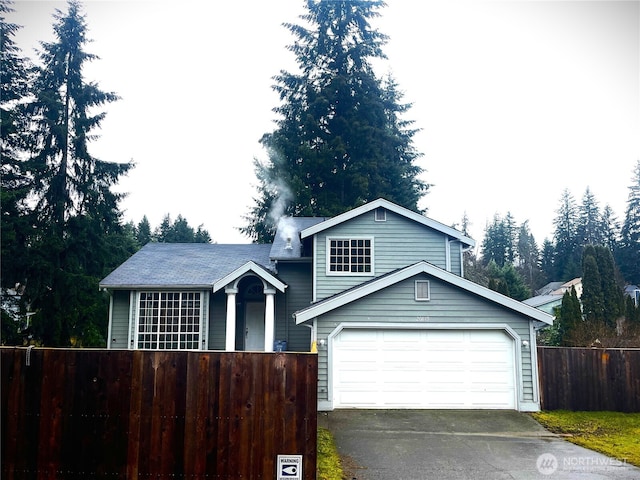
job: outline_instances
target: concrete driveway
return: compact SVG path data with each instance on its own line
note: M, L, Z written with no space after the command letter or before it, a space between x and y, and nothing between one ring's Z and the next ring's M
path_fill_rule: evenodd
M328 428L334 436L348 474L347 480L388 480L465 479L482 480L519 479L584 480L607 479L629 479L640 480L640 469L625 463L623 459L613 459L574 445L547 431L528 415L512 411L404 410L338 410L331 412L318 412L319 425Z

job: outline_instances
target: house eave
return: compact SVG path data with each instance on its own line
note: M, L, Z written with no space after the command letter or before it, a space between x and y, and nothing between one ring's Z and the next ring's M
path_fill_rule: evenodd
M425 273L453 285L510 309L537 321L552 325L554 317L542 311L470 281L426 262L422 261L387 275L335 296L312 305L293 314L297 324L303 323L356 300L420 273Z
M453 228L445 225L421 214L410 210L383 199L377 199L325 221L305 229L300 232L301 239L310 237L329 228L333 227L363 214L381 207L412 220L441 232L458 241L470 248L475 247L476 242Z

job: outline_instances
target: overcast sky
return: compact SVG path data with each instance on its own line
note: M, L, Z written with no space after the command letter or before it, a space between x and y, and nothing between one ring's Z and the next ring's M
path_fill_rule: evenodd
M380 66L380 74L392 73L412 107L406 115L421 130L414 138L416 149L425 155L418 162L425 169L424 180L434 185L419 206L428 208L428 216L447 225L459 223L465 211L471 222L471 235L480 241L487 221L510 212L519 224L527 219L539 245L553 234L553 222L563 189L568 188L579 204L588 186L603 208L608 203L622 221L635 162L640 158L640 2L511 0L493 2L446 0L390 0L373 26L391 38L384 50L389 60ZM85 77L123 98L110 106L98 139L89 150L102 160L137 163L132 172L120 182L119 189L130 193L122 205L126 219L138 223L145 213L155 228L165 214L185 216L193 227L203 224L217 243L249 243L238 231L255 195L254 158L267 158L258 141L263 134L273 131L278 98L271 88L273 76L283 69L292 71L297 67L286 47L292 39L282 22L298 22L304 0L186 1L174 2L149 0L136 2L102 1L83 2L92 43L85 49L102 57L87 67ZM17 1L9 20L24 26L17 37L24 54L34 58L33 50L39 40L51 40L54 8L67 9L63 1Z

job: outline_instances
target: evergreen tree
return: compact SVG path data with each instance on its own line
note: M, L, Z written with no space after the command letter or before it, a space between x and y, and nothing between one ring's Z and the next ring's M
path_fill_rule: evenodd
M93 131L99 127L106 114L96 110L106 104L118 100L117 94L102 91L96 83L86 82L83 76L83 69L86 63L99 59L95 55L85 52L87 25L79 3L71 0L66 13L56 10L54 29L57 41L49 43L43 42L40 57L42 65L39 69L35 84L36 100L32 103L37 140L32 161L36 168L37 193L39 202L38 210L53 234L60 238L64 236L65 222L73 215L86 215L99 220L107 228L119 225L120 217L118 202L124 196L111 190L120 176L125 174L132 167L132 163L111 163L93 157L89 152L88 142L96 138Z
M169 214L165 214L160 225L156 228L151 240L163 243L211 243L211 238L207 230L204 229L202 225L198 226L197 231L190 226L186 218L179 214L174 222L172 221ZM142 220L146 219L146 215Z
M577 240L577 224L578 212L575 200L567 188L562 193L559 207L554 222L555 229L554 234L555 247L554 268L555 280L563 281L567 281L580 276L580 260L579 243Z
M488 273L492 281L489 284L489 288L517 300L521 301L531 296L531 291L526 285L522 278L511 263L507 263L501 267L492 260L488 266Z
M621 271L626 281L630 283L640 284L640 160L638 160L635 166L631 185L629 187L629 191L625 216L621 231L620 247L618 253L618 259Z
M601 216L597 201L594 195L591 191L589 187L587 187L582 199L582 203L578 208L578 214L576 226L576 237L579 247L583 247L587 245L602 245L604 242L604 235Z
M142 219L138 224L136 228L136 238L137 242L141 247L152 241L151 225L146 215L144 215Z
M41 44L40 63L35 75L33 100L27 105L31 122L29 144L30 158L24 162L33 174L34 182L29 194L36 202L32 232L25 247L28 255L26 297L34 309L33 331L34 337L48 346L81 345L97 346L105 344L108 298L98 290L99 279L130 255L135 248L131 238L123 232L118 204L123 195L112 191L120 176L126 173L133 165L106 162L91 156L88 146L105 115L97 109L118 98L115 94L102 92L97 84L84 81L83 70L85 64L98 58L85 51L87 25L77 2L70 1L66 13L56 10L54 18L55 41Z
M603 245L614 253L614 258L618 249L618 245L620 233L620 226L615 214L611 206L607 204L603 209L601 218L602 222L603 239Z
M307 13L301 17L309 27L299 24L285 24L296 40L289 48L296 58L300 73L282 72L275 77L276 83L274 87L282 102L275 110L279 115L275 131L264 135L261 141L269 156L268 162L255 162L258 184L258 195L241 231L257 241L264 242L272 239L278 215L333 216L377 198L383 197L417 212L419 200L429 186L417 177L423 172L414 162L420 155L414 148L411 122L401 119L411 105L401 103L402 96L393 79L377 79L371 64L372 60L384 58L382 48L388 38L371 27L370 20L379 16L378 10L385 5L381 0L306 0Z
M570 340L572 336L582 325L582 317L581 306L574 287L569 291L565 292L563 296L561 306L557 313L554 325L556 332L555 345L562 346L573 346Z
M607 248L600 245L594 247L594 251L602 286L603 300L603 311L602 318L605 324L610 327L615 327L618 319L624 315L624 308L623 287L617 283L617 270L613 256L611 251Z
M14 41L14 37L20 26L6 21L5 16L13 10L11 1L0 0L0 63L1 67L0 98L0 190L2 210L1 221L2 240L1 245L2 252L1 275L3 287L12 287L19 282L24 282L26 258L24 250L30 230L30 222L28 207L28 195L32 185L32 179L23 159L28 119L24 109L24 104L29 95L30 64Z
M584 249L582 265L582 281L583 291L581 297L584 315L586 320L591 322L602 321L604 316L605 301L602 286L602 280L596 257L595 247L588 246Z
M483 263L488 266L493 260L500 268L507 263L513 262L515 249L514 246L514 225L513 219L508 213L507 218L503 219L496 213L491 224L487 225L481 248Z
M555 277L555 270L554 261L556 256L555 253L555 248L552 241L548 239L545 239L542 246L541 259L541 263L540 265L543 277L541 284L543 285L548 282L553 280Z
M517 237L517 271L532 291L544 284L540 263L540 252L533 236L529 228L528 221L524 221L520 226Z

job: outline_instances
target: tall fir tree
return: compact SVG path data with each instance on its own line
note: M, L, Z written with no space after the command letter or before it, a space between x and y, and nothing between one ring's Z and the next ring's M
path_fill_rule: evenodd
M379 9L385 5L382 0L306 0L306 14L301 17L305 24L285 24L296 39L289 48L296 58L300 73L279 72L274 90L280 95L281 105L274 109L279 116L275 131L264 135L261 142L270 157L265 162L255 161L258 184L258 196L246 219L248 225L240 230L257 242L266 242L272 239L277 218L283 214L309 216L334 216L380 196L418 212L418 202L430 186L418 178L422 170L415 162L421 155L414 149L412 122L402 118L411 105L401 103L402 95L393 79L378 79L370 61L385 58L382 48L388 38L371 27L370 20L379 16Z
M79 3L70 0L66 13L56 9L54 16L54 42L41 43L40 64L35 75L33 100L28 104L32 122L29 149L30 157L26 162L33 174L34 184L30 194L37 203L35 207L34 234L30 237L28 247L29 263L26 295L35 311L33 329L34 337L48 346L81 345L105 345L108 300L98 289L99 279L136 250L133 236L123 233L118 203L124 195L112 190L119 178L132 167L132 163L112 163L96 158L89 153L89 143L94 140L105 114L101 109L104 105L117 99L116 94L103 92L96 83L87 82L82 74L84 66L98 57L85 51L87 25Z
M7 21L7 15L14 11L12 1L0 0L0 183L0 203L3 211L0 217L0 230L2 237L0 244L0 266L2 325L1 342L17 343L20 338L19 328L24 308L21 295L14 294L23 290L27 274L28 257L25 246L31 233L31 217L29 208L28 197L32 184L32 178L22 159L24 152L28 119L23 107L29 96L30 63L16 44L14 38L21 26Z
M577 239L577 229L578 209L574 198L568 189L565 189L562 194L559 207L556 213L557 215L554 220L554 247L555 251L554 262L554 280L559 281L567 281L580 276L580 258L579 243Z
M516 254L517 260L517 270L531 290L534 291L544 284L544 278L540 264L540 253L534 237L529 228L528 220L520 224L517 237L517 250Z
M613 253L615 258L619 246L620 228L618 220L612 208L608 203L603 209L601 219L602 219L603 245L609 249Z
M632 180L629 190L624 220L622 225L618 253L617 257L621 272L627 282L636 284L640 284L640 160L638 160L634 168Z
M583 196L582 201L578 209L578 213L576 225L576 239L580 249L587 245L602 245L604 242L604 236L601 213L595 196L589 187L587 187Z

